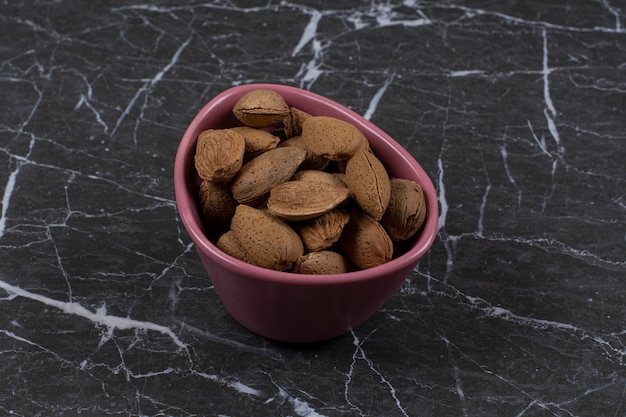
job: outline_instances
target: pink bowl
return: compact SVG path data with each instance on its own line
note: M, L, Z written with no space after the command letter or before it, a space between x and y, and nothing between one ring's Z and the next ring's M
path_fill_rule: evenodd
M399 287L433 243L437 233L438 207L435 189L427 174L408 152L383 131L353 111L325 97L294 87L269 84L251 84L231 88L214 97L194 118L181 140L175 160L174 175L176 201L181 219L224 306L239 323L255 333L275 340L287 342L314 342L329 339L349 332L372 316ZM413 180L420 184L426 197L427 214L424 226L416 240L407 252L385 264L372 268L350 273L330 275L305 275L269 270L242 262L222 252L206 237L198 204L198 180L193 161L197 136L201 131L211 128L225 128L240 125L232 113L232 108L239 98L249 91L260 88L273 90L281 94L288 104L314 115L332 116L351 123L360 129L369 140L371 148L385 165L390 175Z

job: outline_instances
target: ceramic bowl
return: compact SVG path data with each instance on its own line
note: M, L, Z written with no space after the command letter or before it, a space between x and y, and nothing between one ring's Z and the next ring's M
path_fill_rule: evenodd
M438 205L434 186L425 171L406 150L381 129L351 110L327 98L299 88L270 84L250 84L231 88L214 97L194 118L181 140L175 160L174 174L176 202L182 222L193 242L203 265L221 301L229 313L242 325L254 333L277 341L303 343L327 340L349 332L372 316L399 287L432 245L437 233ZM241 96L250 91L259 88L274 90L282 95L288 104L314 115L332 116L351 123L361 130L370 142L371 148L386 167L390 176L414 180L422 186L427 204L427 216L423 227L417 238L404 254L380 266L349 273L330 275L304 275L265 269L238 260L221 251L207 238L198 206L198 192L199 182L194 165L195 146L199 132L211 128L226 128L240 125L232 113L233 106Z

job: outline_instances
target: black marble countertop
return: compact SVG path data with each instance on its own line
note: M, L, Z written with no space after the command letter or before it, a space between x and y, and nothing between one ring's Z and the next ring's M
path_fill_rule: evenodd
M620 0L548 1L241 1L132 3L65 1L4 1L0 7L0 358L0 415L18 416L548 416L626 416L626 4ZM186 126L205 103L225 89L245 83L278 83L302 87L342 103L379 125L414 155L436 184L441 209L438 238L429 253L378 313L350 334L325 342L299 347L267 340L242 328L223 308L178 217L173 190L173 157Z

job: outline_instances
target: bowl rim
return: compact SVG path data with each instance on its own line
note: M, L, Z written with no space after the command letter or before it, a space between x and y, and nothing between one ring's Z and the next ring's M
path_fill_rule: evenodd
M409 267L414 267L433 244L438 230L438 203L434 186L429 176L409 152L379 127L347 107L328 98L307 90L288 85L264 83L253 83L231 87L214 96L197 114L187 128L178 146L174 166L174 183L176 203L181 221L197 249L225 269L231 270L236 274L260 281L306 286L329 285L371 280L392 274ZM419 183L426 197L427 211L426 220L416 241L405 253L381 265L366 269L346 273L325 275L301 274L267 269L238 260L222 251L208 239L201 223L195 220L199 217L196 196L192 194L188 182L188 165L193 159L197 137L194 132L208 114L254 89L270 89L284 95L302 95L307 101L317 102L341 115L359 128L370 141L371 136L376 136L402 158L421 179Z

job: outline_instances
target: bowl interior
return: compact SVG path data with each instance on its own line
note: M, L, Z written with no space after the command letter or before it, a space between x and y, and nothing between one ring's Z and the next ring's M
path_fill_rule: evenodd
M176 157L174 172L176 199L181 220L200 254L239 274L250 275L255 279L291 283L295 285L312 285L342 283L349 281L366 280L389 275L410 265L415 265L433 243L437 232L438 208L436 193L431 180L416 160L400 145L386 133L363 117L344 106L320 95L294 87L270 84L249 84L231 88L221 93L207 103L192 121L181 140ZM232 108L240 97L253 89L271 89L281 94L289 106L296 107L311 114L335 117L353 124L362 131L370 143L370 147L385 166L390 176L410 179L418 183L422 188L426 199L427 211L425 222L413 244L405 253L380 266L348 273L329 275L314 275L298 274L270 270L243 262L228 255L217 248L206 236L201 215L198 206L198 195L199 181L193 161L197 136L205 129L227 128L242 125L232 114Z

